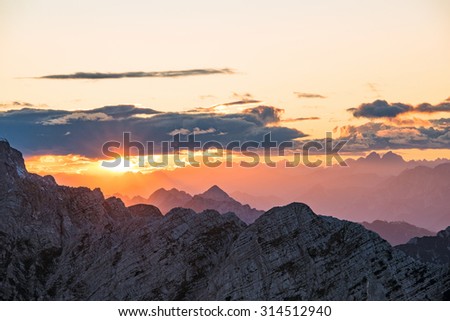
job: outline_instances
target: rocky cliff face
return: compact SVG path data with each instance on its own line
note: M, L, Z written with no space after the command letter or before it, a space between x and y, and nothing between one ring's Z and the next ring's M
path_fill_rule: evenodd
M299 299L362 300L386 299L401 300L405 299L434 300L448 297L449 279L448 267L430 265L413 260L358 224L316 215L305 205L296 203L268 211L253 224L247 227L235 214L220 214L212 209L197 214L193 210L177 208L163 216L157 208L147 205L125 207L121 200L113 197L105 200L100 190L58 186L51 177L40 177L27 172L21 154L4 142L0 142L0 298L6 300L156 300L243 299L252 300Z
M439 232L436 236L432 236L418 237L412 239L406 244L396 246L396 248L404 252L410 256L416 259L420 260L424 262L429 262L437 264L450 264L450 226L444 230Z
M221 300L288 300L407 300L412 299L421 300L442 298L450 286L448 269L421 264L393 248L376 234L367 230L362 225L314 214L306 204L294 203L284 207L273 208L241 233L230 249L230 254L214 275L205 296Z

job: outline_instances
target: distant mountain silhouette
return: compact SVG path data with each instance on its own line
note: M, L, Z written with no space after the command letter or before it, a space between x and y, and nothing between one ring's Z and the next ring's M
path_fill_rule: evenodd
M217 201L225 201L225 202L230 200L230 196L216 185L211 186L208 190L201 194L195 195L197 196L206 199Z
M178 207L182 207L193 198L191 195L183 191L173 188L169 190L163 189L165 188L161 188L151 194L149 198L144 202L150 204L157 206L164 214L173 208Z
M242 192L238 191L231 193L231 197L243 204L248 204L254 207L259 210L267 210L275 206L279 206L288 203L287 201L278 196L272 195L257 196Z
M243 221L248 224L253 222L265 212L252 208L248 205L244 205L230 197L229 195L217 186L215 185L203 193L196 195L183 206L189 208L190 208L197 212L209 209L214 209L221 213L233 212Z
M125 202L127 205L146 204L150 204L159 208L163 214L168 213L171 209L179 207L190 208L195 211L200 212L209 209L214 209L223 214L230 212L234 213L242 220L248 224L253 222L264 212L250 207L249 205L244 205L237 201L231 197L217 185L214 185L201 194L193 196L183 191L173 188L169 190L162 188L157 190L146 199L139 196L131 199L127 198Z
M368 229L375 232L394 246L400 244L406 243L411 239L415 237L430 236L434 236L436 233L430 231L413 225L405 222L391 222L376 220L371 223L365 222L362 223L363 226Z
M347 174L338 175L331 172L328 178L321 181L311 179L311 187L307 188L303 192L299 191L297 198L313 206L318 212L329 214L354 221L371 221L375 220L394 221L402 221L434 231L440 230L450 225L450 170L450 163L442 163L433 168L420 166L404 170L398 175L385 178L381 177L362 174Z
M406 244L396 246L397 249L399 249L414 258L420 260L424 262L428 262L438 264L450 264L450 227L447 227L447 229L440 231L436 236L432 236L418 237L412 239Z

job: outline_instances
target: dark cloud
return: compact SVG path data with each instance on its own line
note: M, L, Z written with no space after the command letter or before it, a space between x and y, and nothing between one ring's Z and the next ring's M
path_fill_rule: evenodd
M321 118L317 117L300 117L296 118L289 118L281 120L283 122L294 122L299 121L314 120L318 120Z
M352 112L354 117L376 118L387 117L396 117L397 115L411 111L413 107L409 105L400 103L389 104L386 100L377 100L371 103L362 104L358 107L348 109L346 110Z
M297 97L298 98L315 98L324 99L328 97L318 94L310 93L298 92L294 92L294 93Z
M267 106L257 106L259 107L245 109L243 112L245 114L249 114L253 116L254 116L261 121L261 124L265 124L276 123L280 121L281 120L281 116L284 111L283 109Z
M415 107L411 105L407 104L399 103L389 103L384 100L377 100L371 103L366 103L362 104L356 108L350 108L346 110L352 112L353 116L359 118L359 117L372 118L393 118L399 115L413 112L416 113L427 113L446 112L450 112L450 102L444 102L437 105L432 105L428 103L424 103L419 105Z
M219 105L228 106L238 105L251 104L259 103L262 101L251 99L247 99L249 100L242 100L230 102L224 103Z
M171 139L171 133L177 133L184 134L195 133L202 143L212 140L217 141L225 145L231 141L260 141L266 133L271 132L273 139L280 142L300 138L306 135L295 129L271 125L280 121L281 109L265 106L249 108L242 112L229 114L193 113L163 113L147 108L139 108L132 105L122 105L118 106L110 106L89 110L75 111L35 109L28 108L4 112L0 112L0 137L6 138L13 144L27 155L50 154L78 154L91 157L102 157L101 148L104 143L111 140L122 141L123 132L130 132L133 140L142 142L153 141L157 144Z
M233 93L232 97L238 99L235 101L229 102L221 104L219 105L228 106L240 105L249 104L254 104L261 103L261 101L254 98L252 94L248 93L238 94L240 93Z
M444 102L437 105L432 105L428 103L424 103L417 106L414 110L414 111L424 113L446 112L450 112L450 102Z
M236 73L231 69L226 68L222 69L196 69L173 71L164 71L144 72L140 71L136 72L110 73L88 72L79 72L71 74L48 75L39 77L36 78L41 79L108 79L131 78L170 78L192 76L201 75L224 74L232 74Z
M240 96L241 100L228 102L219 104L209 107L198 107L187 111L187 112L192 113L218 113L222 112L218 108L218 107L225 106L236 106L252 104L258 104L262 102L259 100L254 99L250 98L243 96L245 97L241 97Z

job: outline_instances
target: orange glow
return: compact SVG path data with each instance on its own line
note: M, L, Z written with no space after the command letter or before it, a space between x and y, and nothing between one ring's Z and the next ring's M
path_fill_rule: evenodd
M266 183L275 180L286 175L294 177L305 170L309 172L313 170L304 167L294 168L286 168L279 164L274 168L268 167L263 162L252 168L243 168L236 164L231 168L227 168L224 163L225 158L210 158L211 162L219 159L223 162L219 167L213 168L202 165L201 154L196 154L196 160L200 161L200 168L189 166L182 168L174 165L172 154L168 166L160 168L151 167L147 162L144 167L139 167L139 159L135 156L130 157L130 167L126 168L122 164L116 168L108 169L101 166L102 159L90 158L78 155L45 155L29 157L25 159L28 171L42 175L53 175L59 184L76 187L81 186L92 188L100 187L105 195L112 195L117 193L130 196L141 195L147 197L158 188L179 188L193 192L199 192L219 182L231 191L242 189L242 181L252 182L250 188L255 191L265 186L272 186ZM433 160L439 158L445 158L450 159L450 150L428 150L406 149L393 151L407 160L418 159ZM356 158L369 154L344 154L343 159ZM233 162L237 163L243 160L249 161L248 158L233 155ZM322 156L311 156L310 162L313 162ZM281 157L271 159L276 162L283 160ZM184 154L179 157L186 160L188 155ZM388 151L377 151L382 154ZM156 161L161 160L156 156Z

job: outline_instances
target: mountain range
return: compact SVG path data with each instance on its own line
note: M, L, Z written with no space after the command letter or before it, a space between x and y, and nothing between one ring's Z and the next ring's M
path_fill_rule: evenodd
M450 209L448 197L450 193L450 162L446 159L439 159L432 161L406 161L392 151L382 155L374 152L367 156L348 160L346 167L339 166L312 168L301 166L294 168L286 168L280 161L274 169L260 164L253 168L232 167L204 168L179 168L172 171L157 171L149 174L127 173L122 176L114 176L114 180L105 185L110 196L124 188L125 192L120 196L126 204L149 203L147 196L162 188L168 191L175 189L181 191L188 191L190 195L199 195L212 186L217 184L233 198L242 204L247 204L252 208L266 211L273 207L293 202L300 201L309 205L318 213L332 215L339 218L358 222L380 220L391 222L402 221L432 231L440 231L450 225ZM61 185L69 181L57 174L56 179ZM147 195L129 199L122 195L138 195ZM170 203L162 212L166 212L173 208ZM179 206L184 206L184 202L178 202ZM98 187L92 184L91 188Z
M244 205L237 201L216 185L214 185L204 192L193 196L183 191L181 191L175 188L168 190L161 188L152 193L147 199L140 197L135 197L131 199L127 198L124 200L127 205L142 204L150 204L159 208L164 214L169 212L172 208L180 207L193 209L194 211L199 212L209 209L213 209L222 214L230 212L234 213L243 221L248 224L252 223L260 216L264 213L264 211L256 210L248 205ZM115 195L121 198L121 195Z
M120 199L115 197L105 198L99 189L78 188L59 186L52 177L42 177L28 172L20 152L10 147L7 142L0 141L0 298L4 300L437 300L450 299L450 274L448 265L428 263L417 259L392 246L378 235L359 224L316 214L304 203L295 203L271 209L260 216L254 223L247 225L233 213L222 214L214 210L206 210L198 213L191 209L174 208L165 215L155 206L143 204L126 207ZM214 187L204 198L219 201L226 196Z

